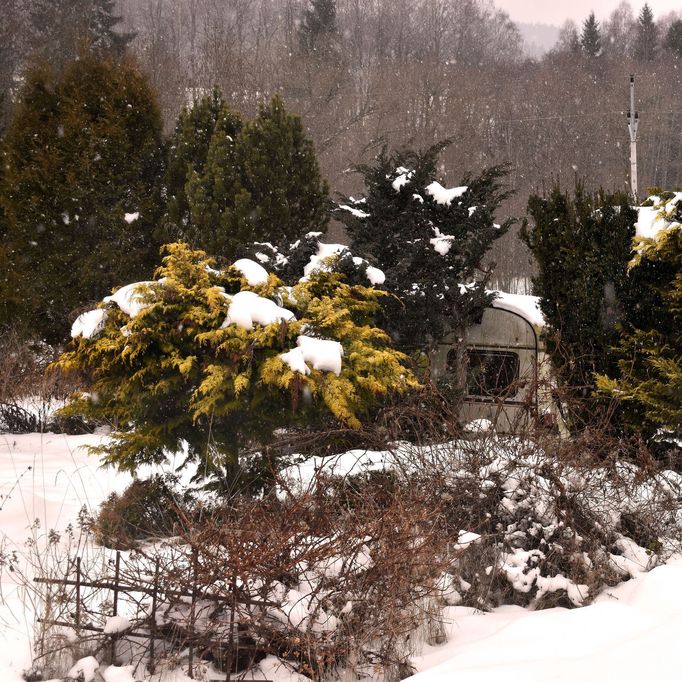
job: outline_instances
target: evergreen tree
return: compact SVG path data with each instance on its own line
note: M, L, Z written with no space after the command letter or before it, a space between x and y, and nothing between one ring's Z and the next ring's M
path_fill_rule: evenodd
M103 56L121 59L134 35L130 33L120 33L115 30L122 18L114 14L114 0L32 0L29 10L29 40L35 53L58 69L79 56L84 48L91 49Z
M677 194L662 193L646 202L657 214L657 221L661 228L652 238L635 239L634 250L635 256L630 264L630 274L637 297L633 304L616 351L619 358L617 378L598 377L598 385L602 391L618 401L622 408L628 425L655 441L673 441L682 439L682 306L682 209Z
M668 30L664 43L664 48L671 53L674 57L678 59L682 58L682 20L677 20L673 21Z
M596 58L601 56L603 50L601 32L599 24L596 19L593 11L585 21L583 25L583 29L580 38L580 44L585 55L590 58Z
M65 339L70 318L78 307L98 299L125 276L149 274L156 248L150 234L158 220L159 188L163 157L160 114L145 80L132 65L99 58L90 52L68 65L58 78L46 66L29 71L24 89L5 141L5 190L0 198L7 220L6 246L16 282L12 290L4 292L8 300L20 299L22 304L13 322L51 343Z
M338 52L338 30L336 22L336 0L310 0L310 6L305 10L299 29L299 38L302 54L322 58L328 58Z
M351 241L350 247L353 254L379 267L385 274L384 287L395 296L384 299L384 325L400 348L429 353L448 331L460 332L478 316L491 298L485 291L489 273L482 270L481 263L492 243L507 231L513 221L507 221L501 226L494 224L494 213L507 194L500 189L500 181L506 171L500 168L492 168L473 178L465 178L462 187L446 190L436 181L438 156L447 143L440 143L423 152L406 151L389 154L384 150L373 165L359 167L366 189L366 196L359 200L344 199L336 211L337 218L344 223Z
M123 290L100 308L84 314L76 323L74 347L56 364L61 370L76 370L88 380L87 395L75 396L66 413L107 419L118 426L110 442L99 450L110 464L133 473L142 464L164 461L172 453L186 452L185 463L197 462L199 479L213 477L230 486L242 478L250 463L239 459L247 448L258 449L271 443L277 429L339 424L358 429L361 418L381 395L404 392L419 385L404 365L404 356L388 346L388 337L371 323L383 292L344 283L336 272L320 272L288 289L272 274L252 286L236 268L214 269L214 261L182 244L170 244L156 281L143 283L126 297ZM126 303L137 297L138 311L133 317Z
M187 193L195 239L194 243L209 252L229 260L253 241L267 241L277 245L284 245L312 231L325 231L327 222L326 209L328 188L321 178L312 142L306 137L300 118L287 113L280 97L275 95L269 105L261 105L257 118L239 128L238 122L228 114L223 125L217 125L209 146L206 164L202 172L194 173L187 186Z
M553 362L568 395L583 399L590 395L594 385L594 372L613 372L611 348L618 338L617 326L630 306L631 283L626 276L636 215L629 203L629 197L623 193L608 194L602 191L591 196L578 181L572 198L555 185L548 197L530 196L528 210L532 224L524 223L521 235L535 257L538 273L533 280L534 293L540 297L540 306L548 324L547 341ZM575 427L594 407L588 402L577 405L571 416Z
M638 61L646 62L654 60L657 54L658 44L658 28L655 23L653 17L653 12L647 3L642 8L638 18L634 52L635 56Z
M233 143L242 127L242 123L237 113L230 110L219 89L216 85L211 93L189 107L183 108L168 146L164 191L166 200L166 208L161 227L161 236L164 241L168 242L180 239L194 246L211 244L209 239L202 239L201 230L194 225L192 212L187 194L190 181L195 185L203 176L209 153L210 144L219 123L222 132L219 136L222 144Z

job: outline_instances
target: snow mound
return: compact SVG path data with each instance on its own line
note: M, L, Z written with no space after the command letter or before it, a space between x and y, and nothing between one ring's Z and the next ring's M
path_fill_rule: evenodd
M232 264L234 268L238 270L246 280L249 286L257 286L266 283L269 277L268 273L263 266L250 259L244 258L238 260Z
M393 180L392 185L393 189L397 192L399 192L403 186L407 184L413 175L413 171L403 167L398 167L395 172L399 175Z
M140 213L138 212L133 212L131 213L125 213L124 218L124 219L127 224L131 224L139 219Z
M136 666L132 665L118 667L113 665L111 665L105 669L102 675L104 682L135 682L134 671Z
M426 193L430 195L438 204L445 205L450 205L454 199L458 198L464 195L468 188L467 186L463 186L450 188L446 188L436 181L434 181L425 188Z
M335 243L319 243L317 253L311 256L310 260L304 268L304 280L316 272L323 272L331 270L330 266L324 261L328 258L352 253L346 245ZM384 283L385 279L385 275L383 271L378 268L368 265L365 273L368 280L372 285L380 285ZM360 257L353 257L353 261L355 265L360 266L368 262ZM370 214L365 214L365 218Z
M225 328L232 324L246 330L252 330L255 323L265 326L283 321L289 322L295 320L294 313L278 305L273 301L250 291L241 291L232 296L223 295L230 301L226 318L221 327Z

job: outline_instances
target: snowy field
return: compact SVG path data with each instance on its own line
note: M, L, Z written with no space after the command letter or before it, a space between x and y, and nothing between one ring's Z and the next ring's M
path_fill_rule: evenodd
M508 605L485 615L465 607L446 608L448 643L434 647L427 646L413 663L418 672L415 679L426 682L441 680L544 680L682 680L682 649L678 642L682 628L682 559L675 559L598 596L594 605L572 610L558 608L536 612ZM84 506L92 511L113 491L123 491L131 477L98 468L98 461L88 456L81 446L99 443L101 436L32 435L0 435L0 536L4 553L16 549L23 557L35 551L25 544L31 538L40 554L46 543L45 529L64 530L69 523L75 524L79 510ZM30 642L33 627L30 597L16 585L13 574L3 570L0 612L0 682L18 682L31 661ZM306 679L291 673L270 656L255 674L276 681ZM142 671L135 676L120 668L101 671L106 682L141 679ZM176 673L153 679L181 682L189 678Z

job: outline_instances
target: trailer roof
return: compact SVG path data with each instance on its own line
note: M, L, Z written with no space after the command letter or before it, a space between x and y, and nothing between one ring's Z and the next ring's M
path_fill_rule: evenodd
M489 292L496 296L492 303L492 307L509 311L518 314L536 328L543 328L547 325L539 306L539 297L519 294L513 294L494 290Z

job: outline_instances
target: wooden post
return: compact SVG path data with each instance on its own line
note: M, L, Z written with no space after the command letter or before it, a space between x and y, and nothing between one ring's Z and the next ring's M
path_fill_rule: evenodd
M152 601L150 627L149 661L148 665L148 669L151 674L154 674L155 670L155 643L156 621L157 596L158 588L159 566L159 559L157 556L155 563L155 567L154 580L152 590Z
M113 596L113 615L114 617L118 615L118 601L120 578L120 551L117 551L116 554ZM116 660L116 643L118 635L114 633L111 640L111 661L115 666Z

